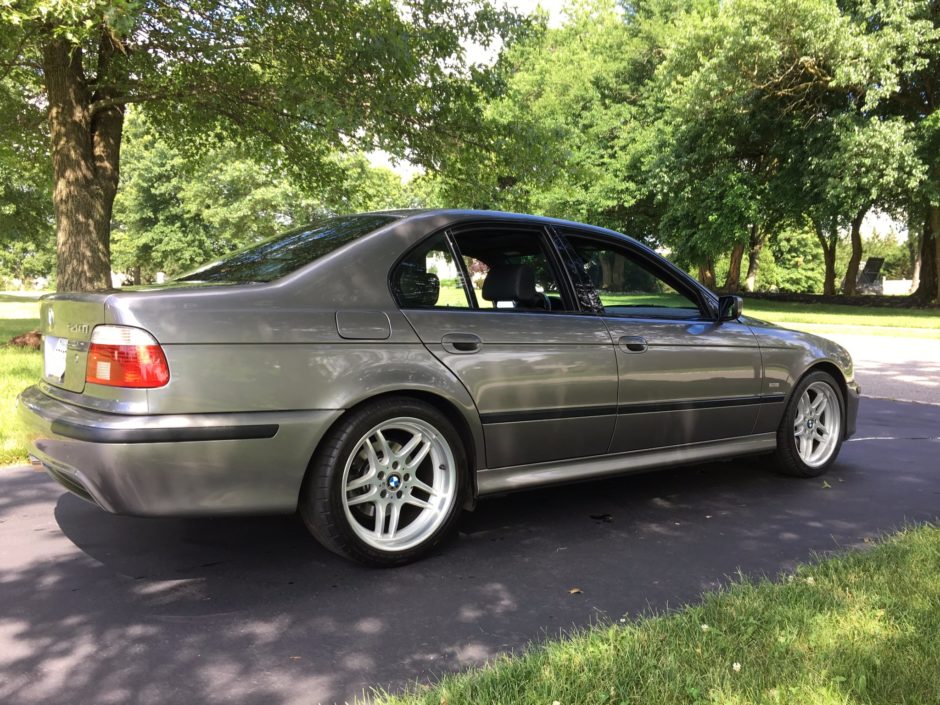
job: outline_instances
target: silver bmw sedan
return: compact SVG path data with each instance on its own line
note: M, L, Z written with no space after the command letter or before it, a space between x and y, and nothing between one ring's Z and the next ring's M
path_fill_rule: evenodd
M155 516L298 512L314 536L330 550L371 565L403 564L427 553L451 533L461 510L494 493L751 454L768 454L781 473L817 477L834 462L843 441L854 432L859 394L849 353L828 340L745 317L739 297L718 297L647 247L617 232L572 222L498 212L432 210L359 214L332 218L271 238L161 286L95 293L49 295L41 301L44 377L18 397L30 434L32 458L67 489L109 512Z

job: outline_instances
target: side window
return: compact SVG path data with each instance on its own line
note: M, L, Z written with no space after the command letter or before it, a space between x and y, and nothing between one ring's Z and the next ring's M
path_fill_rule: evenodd
M453 237L469 277L474 295L481 309L511 310L533 312L546 312L570 310L564 301L555 270L547 253L547 245L541 230L516 229L495 226L457 232Z
M701 315L698 299L685 283L666 272L659 272L625 248L582 237L569 235L568 240L580 261L585 278L592 283L607 314L643 317L696 318Z
M428 308L435 307L467 309L471 306L463 281L462 271L455 261L445 238L443 234L432 238L408 254L404 260L399 263L392 275L392 288L400 308Z

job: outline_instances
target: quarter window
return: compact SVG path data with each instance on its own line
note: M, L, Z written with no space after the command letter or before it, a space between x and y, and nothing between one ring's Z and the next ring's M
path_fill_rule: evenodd
M399 306L403 308L469 308L471 304L464 283L463 273L455 260L445 237L441 234L433 237L411 252L397 267L392 278L393 289Z

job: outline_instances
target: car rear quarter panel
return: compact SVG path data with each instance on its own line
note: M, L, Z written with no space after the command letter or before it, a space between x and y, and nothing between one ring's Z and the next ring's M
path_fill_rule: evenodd
M426 349L400 311L299 308L285 301L283 306L265 296L255 300L235 296L232 300L216 295L207 302L180 297L158 297L114 310L113 322L137 325L154 333L163 346L172 376L167 386L147 392L147 414L160 414L308 410L346 410L374 396L398 392L418 392L439 398L460 414L473 440L474 458L484 458L483 440L477 410L465 387ZM356 325L357 321L373 322L387 320L387 326ZM364 338L372 327L376 339ZM342 316L338 327L337 313L358 315Z

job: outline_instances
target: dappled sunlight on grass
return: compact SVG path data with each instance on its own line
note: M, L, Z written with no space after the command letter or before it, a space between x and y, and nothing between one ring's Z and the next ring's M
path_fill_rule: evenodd
M41 375L42 357L36 350L6 345L11 337L40 327L37 317L38 307L37 303L8 303L4 301L0 306L0 465L25 461L27 452L15 404L16 395L26 387L36 382ZM26 306L31 310L31 317L20 316Z

